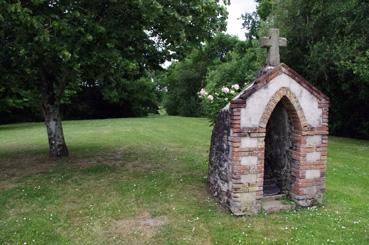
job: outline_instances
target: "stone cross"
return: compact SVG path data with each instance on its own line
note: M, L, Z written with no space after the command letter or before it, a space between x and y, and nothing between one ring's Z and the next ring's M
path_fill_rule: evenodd
M260 43L261 47L263 48L267 48L268 53L267 58L267 66L276 66L280 64L280 60L279 47L286 47L287 45L287 39L285 38L279 37L279 29L275 29L273 28L269 30L269 37L265 37L261 38Z

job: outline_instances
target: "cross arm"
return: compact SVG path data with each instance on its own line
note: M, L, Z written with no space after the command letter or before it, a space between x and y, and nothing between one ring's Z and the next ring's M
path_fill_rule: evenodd
M260 40L260 46L263 48L268 48L272 46L272 40L268 37L262 37Z
M286 47L287 45L287 39L285 38L279 38L278 42L280 47Z

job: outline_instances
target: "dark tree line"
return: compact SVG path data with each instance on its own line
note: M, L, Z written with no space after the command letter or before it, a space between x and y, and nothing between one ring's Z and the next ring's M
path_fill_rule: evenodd
M241 41L236 37L225 34L218 34L215 38L209 41L200 47L193 49L191 53L184 59L171 65L168 70L161 80L168 89L167 93L164 97L164 105L169 115L194 116L209 116L208 111L203 105L202 101L198 95L199 91L203 88L209 91L214 91L224 86L230 86L234 84L238 84L242 87L254 79L256 72L260 67L263 59L262 52L257 46L258 44L253 40L250 42Z
M169 71L168 82L170 103L167 103L168 113L190 116L195 116L203 113L203 108L195 93L202 87L210 89L235 83L251 82L255 76L255 71L261 66L260 53L265 52L259 50L256 40L267 33L268 29L272 27L279 28L282 35L288 39L288 47L281 50L281 60L293 68L329 96L331 104L330 109L330 133L334 135L363 138L369 139L369 21L367 14L369 10L369 2L357 0L322 1L318 0L258 0L257 12L243 15L244 23L246 30L246 42L236 41L229 37L223 37L223 42L215 48L228 47L225 57L222 61L216 56L204 56L211 43L205 44L202 50L195 50L184 60L174 65ZM247 47L241 51L234 46L241 46Z
M368 30L369 22L367 15L369 11L369 2L357 0L341 0L337 1L329 0L322 1L318 0L305 1L301 0L262 0L259 5L258 12L262 20L261 26L274 26L280 28L283 35L288 38L288 47L282 51L281 60L295 69L329 96L331 101L330 114L330 134L352 137L369 138L369 34Z

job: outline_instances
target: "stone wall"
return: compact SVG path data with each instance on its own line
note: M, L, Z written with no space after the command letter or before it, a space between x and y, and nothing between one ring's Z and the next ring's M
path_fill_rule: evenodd
M230 114L229 110L222 110L219 114L216 123L213 128L211 142L211 146L209 154L209 166L208 173L210 188L211 193L217 198L221 205L225 207L229 207L229 200L228 196L230 192L230 157L231 147L228 141L230 134L231 129L230 128Z

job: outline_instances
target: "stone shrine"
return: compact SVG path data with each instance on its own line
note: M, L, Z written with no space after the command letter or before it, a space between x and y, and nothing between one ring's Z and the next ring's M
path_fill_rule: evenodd
M220 111L212 133L209 161L209 178L210 190L222 206L228 209L235 215L252 214L262 210L269 211L276 211L297 206L306 207L322 203L323 194L325 189L325 177L327 154L328 132L328 115L329 99L325 95L288 66L280 63L279 52L279 46L286 46L288 41L284 38L279 38L279 29L270 29L270 36L261 39L261 46L268 49L268 55L266 66L259 72L255 81L231 100L229 104ZM279 198L288 198L294 205L283 205Z

